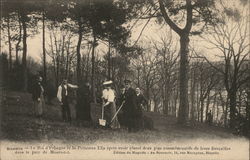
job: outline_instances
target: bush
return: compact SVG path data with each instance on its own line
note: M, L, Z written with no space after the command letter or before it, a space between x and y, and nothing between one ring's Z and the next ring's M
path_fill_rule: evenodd
M14 63L13 66L12 70L10 73L9 71L8 78L9 76L8 81L8 85L10 89L20 91L22 89L23 85L23 81L22 76L23 78L22 73L23 75L22 70L22 65L18 63Z

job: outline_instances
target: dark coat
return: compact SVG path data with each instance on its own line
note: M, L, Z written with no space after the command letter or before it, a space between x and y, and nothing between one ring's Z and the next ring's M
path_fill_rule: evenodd
M32 90L32 99L35 101L39 100L37 99L40 98L42 90L41 88L41 84L37 83L35 83Z
M90 89L86 86L80 86L77 91L77 102L76 106L77 112L77 119L79 120L83 120L90 121L91 119L91 94Z
M142 114L143 106L146 106L148 102L147 101L145 97L141 94L139 94L138 96L137 94L136 100L139 112Z
M126 90L124 94L124 98L123 96L125 102L123 108L124 116L128 118L134 118L138 116L137 104L136 99L136 93L134 89L130 88Z
M145 97L141 94L137 95L137 104L140 105L147 105L147 101Z

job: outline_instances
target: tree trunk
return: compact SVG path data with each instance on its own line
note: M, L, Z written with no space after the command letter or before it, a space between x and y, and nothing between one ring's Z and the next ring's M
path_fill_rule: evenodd
M82 37L83 36L82 33L81 22L77 22L79 23L78 33L78 37L77 50L77 66L76 71L77 69L76 73L77 71L77 83L80 84L82 79L81 76L81 55L80 51L81 47Z
M137 85L140 89L140 68L138 66L137 71Z
M176 88L176 91L174 97L174 109L173 107L174 113L174 117L178 116L176 115L177 107L178 98L180 97L178 97L179 93L178 88Z
M91 82L92 96L93 102L96 103L96 99L95 86L95 54L96 40L96 36L94 32L93 33L93 40L94 38L93 42L92 55L92 71Z
M11 72L12 66L12 46L11 42L10 27L10 18L8 15L7 20L7 27L8 37L9 51L9 69Z
M22 64L23 80L22 78L23 82L23 91L26 92L27 90L27 80L28 82L27 75L27 63L26 59L27 55L27 29L26 22L27 16L23 13L21 11L21 19L23 30L23 51L22 60Z
M189 106L188 101L188 69L189 65L188 58L189 49L188 51L189 39L188 34L185 34L180 37L180 83L179 89L180 87L180 100L178 118L178 124L185 125L188 119L188 110Z
M160 12L161 10L162 15L166 22L170 27L172 29L180 36L180 53L179 51L180 57L180 70L179 74L180 74L179 80L180 95L179 99L180 99L179 109L178 116L178 124L182 125L186 125L188 118L188 110L189 106L188 101L188 69L189 65L188 58L189 49L188 51L189 41L189 34L191 30L193 22L193 13L192 9L191 0L186 0L186 6L187 4L186 10L187 14L186 15L186 24L184 28L182 29L177 26L170 18L166 10L164 5L163 0L158 0L159 4Z
M195 104L195 85L196 83L195 72L193 68L192 72L191 85L191 92L190 90L191 94L190 92L191 96L191 121L194 122L196 118L195 117L195 107L196 109Z
M216 97L216 121L218 124L219 120L219 108L218 99Z
M45 44L45 14L43 11L42 24L42 42L43 56L43 75L45 83L47 82L47 72L46 59Z
M108 80L111 80L111 46L110 41L109 39L108 48L108 58L107 56L108 60Z
M204 101L203 97L201 97L200 102L200 122L203 123L203 122L204 117L203 119L204 115L203 117L204 113Z
M65 59L63 58L65 58L64 54L65 48L65 37L67 36L63 35L62 38L62 42L60 43L58 48L62 47L61 48L61 50L59 48L58 52L59 51L58 53L61 51L61 56L59 53L59 63L60 73L61 75L59 76L64 77L67 79L70 77L66 77L66 73L64 69L65 69L65 65L64 67L65 63ZM71 76L70 78L72 78Z
M227 119L228 115L228 105L229 97L227 97L227 99L225 109L225 114L224 123L224 127L228 128L226 127L228 127L228 123Z
M238 113L241 114L242 104L242 91L240 89L238 97L239 102L238 100L238 106L237 104L238 108Z
M209 111L207 110L209 110L210 100L210 90L207 97L206 110L205 112L206 114L205 113L206 117L205 119L207 123L208 120L208 117L207 116Z
M150 90L148 82L146 82L146 96L147 100L150 100ZM151 105L147 105L147 111L150 112L151 110Z
M88 52L87 57L86 63L86 67L85 80L88 81L89 81L89 69L90 71L89 67L90 68L89 64L90 60L90 52Z
M66 54L66 64L65 68L66 72L66 77L70 76L69 75L69 57L70 51L69 50L70 44L69 42L67 47Z
M248 134L249 136L250 132L250 86L248 82L247 96L246 105L246 116L247 122L246 123Z
M197 92L196 97L196 103L197 101L196 105L197 109L196 108L197 112L197 120L199 123L200 119L200 101L199 100L200 98L198 92L199 94L199 83L196 83L196 94Z
M59 55L57 55L56 58L56 82L58 86L59 84L59 72L60 68L59 70L60 66L59 62L60 60L59 59Z
M236 89L234 86L231 90L231 92L229 94L229 103L230 115L229 113L230 119L229 124L230 128L234 128L235 127L236 111Z
M111 79L114 80L115 78L115 71L114 62L114 58L111 58Z
M215 94L213 98L215 98L213 100L213 104L212 111L213 119L215 119L215 112L216 108L215 107L217 102L216 98L217 100L217 94Z
M166 95L165 87L163 87L161 91L162 93L161 92L162 96L162 100L163 108L163 113L166 114L166 106L165 108L166 104L166 100L165 96L166 98L165 93Z
M20 45L22 38L22 28L20 15L18 14L19 29L19 36L18 41L16 45L16 64L19 64L19 60L18 53L20 49Z
M158 111L158 105L156 96L154 96L153 100L154 98L154 112L157 113Z
M55 76L57 87L59 85L59 81L61 81L59 74L60 76L60 55L59 51L60 45L59 48L57 44L58 42L56 37L54 34L54 38L55 52L55 57L56 55L55 59L56 69L56 74L55 72L56 78ZM53 46L52 44L51 46ZM64 78L66 78L65 76Z
M164 97L165 95L164 102L164 114L169 115L169 109L170 107L169 106L170 96L166 88L165 93Z

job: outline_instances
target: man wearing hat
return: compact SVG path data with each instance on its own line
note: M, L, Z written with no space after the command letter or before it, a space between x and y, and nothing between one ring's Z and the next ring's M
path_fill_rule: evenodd
M71 114L69 106L68 97L68 88L78 88L78 86L76 85L69 84L65 78L62 82L62 83L58 88L57 97L61 104L62 108L62 115L63 121L66 121L71 122Z
M116 112L115 96L115 92L114 91L111 87L111 86L113 82L111 81L105 81L103 84L105 88L102 93L103 102L104 108L104 116L108 123L110 128L117 129L115 128L120 128L120 123L119 125L118 118L116 117L114 117ZM112 118L113 120L111 123Z
M125 122L126 120L125 124L128 128L129 133L130 132L134 132L138 130L136 124L138 113L137 109L136 94L135 90L131 87L131 81L129 80L124 80L125 87L124 100L125 102L123 107L123 111Z

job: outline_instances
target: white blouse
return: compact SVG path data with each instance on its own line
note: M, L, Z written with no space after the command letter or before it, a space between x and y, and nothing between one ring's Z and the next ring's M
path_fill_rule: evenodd
M104 89L102 93L103 94L102 97L109 102L114 102L115 98L115 94L113 89Z
M58 87L57 96L58 99L61 103L62 99L62 87L61 85ZM68 83L69 84L65 85L64 86L66 92L65 93L66 97L68 94L67 87L74 88L78 88L78 86L77 85L73 85Z

